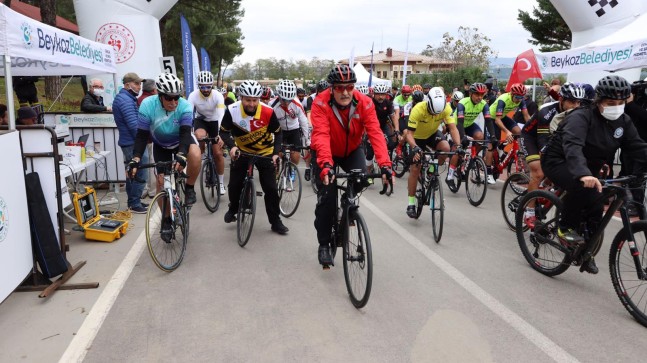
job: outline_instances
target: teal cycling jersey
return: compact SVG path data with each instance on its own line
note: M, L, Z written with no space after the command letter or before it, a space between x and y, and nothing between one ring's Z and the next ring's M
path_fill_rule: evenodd
M180 140L180 126L192 126L193 120L193 108L189 102L183 98L180 98L177 107L173 112L169 112L163 109L160 98L161 97L153 96L145 99L140 105L139 112L138 128L147 131L149 131L154 144L167 149L173 149L179 146Z

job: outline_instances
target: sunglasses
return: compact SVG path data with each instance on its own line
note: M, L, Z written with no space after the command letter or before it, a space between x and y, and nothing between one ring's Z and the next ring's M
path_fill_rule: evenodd
M354 84L345 84L347 85L341 84L337 84L339 85L333 85L334 92L335 91L339 93L343 93L344 91L351 92L354 90L355 86Z
M169 101L177 101L179 100L181 96L179 95L173 96L167 95L163 95L164 100Z
M199 86L199 89L202 90L206 91L208 90L212 90L213 87L211 86Z
M524 96L514 95L513 98L517 100L520 100L524 98Z

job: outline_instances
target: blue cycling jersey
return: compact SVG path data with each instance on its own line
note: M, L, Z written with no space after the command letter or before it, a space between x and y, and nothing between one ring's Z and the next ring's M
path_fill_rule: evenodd
M169 149L173 149L179 146L180 140L180 126L192 126L193 122L193 108L189 102L183 98L180 98L177 108L173 112L169 112L163 109L161 102L160 97L153 96L145 99L141 104L139 108L139 113L138 128L144 130L149 131L154 144Z

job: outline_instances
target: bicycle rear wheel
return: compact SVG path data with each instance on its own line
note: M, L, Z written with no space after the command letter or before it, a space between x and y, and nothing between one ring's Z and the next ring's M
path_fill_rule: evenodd
M431 196L430 205L432 225L434 240L438 243L442 237L444 217L444 210L445 208L443 194L443 189L442 184L439 177L436 177L431 183Z
M202 167L200 175L200 190L205 207L212 213L218 210L220 202L220 184L213 161L206 160Z
M478 206L483 202L487 191L487 174L485 162L479 157L475 157L470 163L467 168L465 181L467 197L471 205Z
M345 233L347 237L343 244L343 259L344 275L347 289L351 301L356 308L363 308L367 303L371 292L372 282L372 254L370 238L367 226L361 214L356 210L350 212L348 219L348 224Z
M515 214L518 206L522 198L526 193L528 187L529 179L528 175L521 173L514 173L509 176L504 184L501 194L501 210L505 221L508 227L513 231L515 231Z
M568 259L568 249L560 244L557 236L558 222L562 209L562 201L554 194L540 189L529 193L523 197L515 214L516 232L519 246L523 255L531 267L542 274L549 276L556 276L566 271L570 266ZM535 218L533 229L526 226L524 219L524 212L527 207L534 204Z
M153 199L149 206L146 216L146 221L145 225L147 246L151 257L156 266L162 270L168 272L175 270L181 263L185 254L188 237L188 226L186 225L185 216L181 211L179 203L173 199L174 218L171 221L171 210L169 202L168 193L164 191L157 194Z
M647 272L647 221L637 221L630 224L637 249L639 252L638 259L641 265L642 271L637 271L634 258L631 253L627 240L627 230L624 228L617 233L612 243L609 257L609 261L611 278L614 288L620 300L629 313L641 324L647 327L647 280L644 276Z
M418 219L421 215L425 202L426 195L426 191L424 185L424 180L422 176L421 175L418 179L417 188L415 194L416 202L415 206L416 214L416 219Z
M255 217L256 201L256 196L255 187L253 179L247 179L241 194L240 199L237 216L237 233L238 243L242 248L246 245L250 238L253 227Z
M295 213L300 203L302 189L300 173L296 165L290 162L282 169L278 179L278 192L280 201L279 205L280 209L280 214L285 217L290 217Z

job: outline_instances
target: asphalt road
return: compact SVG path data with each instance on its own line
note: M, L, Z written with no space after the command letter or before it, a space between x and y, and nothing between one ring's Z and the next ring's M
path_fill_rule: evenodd
M283 222L291 229L286 237L271 232L261 197L251 240L244 249L237 245L235 224L223 223L223 207L212 215L198 202L191 212L191 234L187 254L181 266L171 274L158 270L144 250L86 354L85 362L153 362L157 361L258 362L346 361L351 362L455 362L640 361L644 358L645 328L634 321L617 299L608 274L608 246L621 224L614 220L607 231L606 242L597 259L601 272L597 275L580 274L575 267L558 277L548 278L531 269L522 256L513 233L504 224L498 203L502 182L490 188L483 204L478 209L468 204L464 189L453 195L445 187L446 209L444 234L438 245L433 240L428 209L418 221L406 217L406 180L398 179L393 196L380 196L376 186L362 194L360 210L369 226L373 249L374 270L372 295L366 307L357 311L348 300L339 254L334 269L323 271L316 260L317 245L313 223L316 198L307 184L297 214Z

